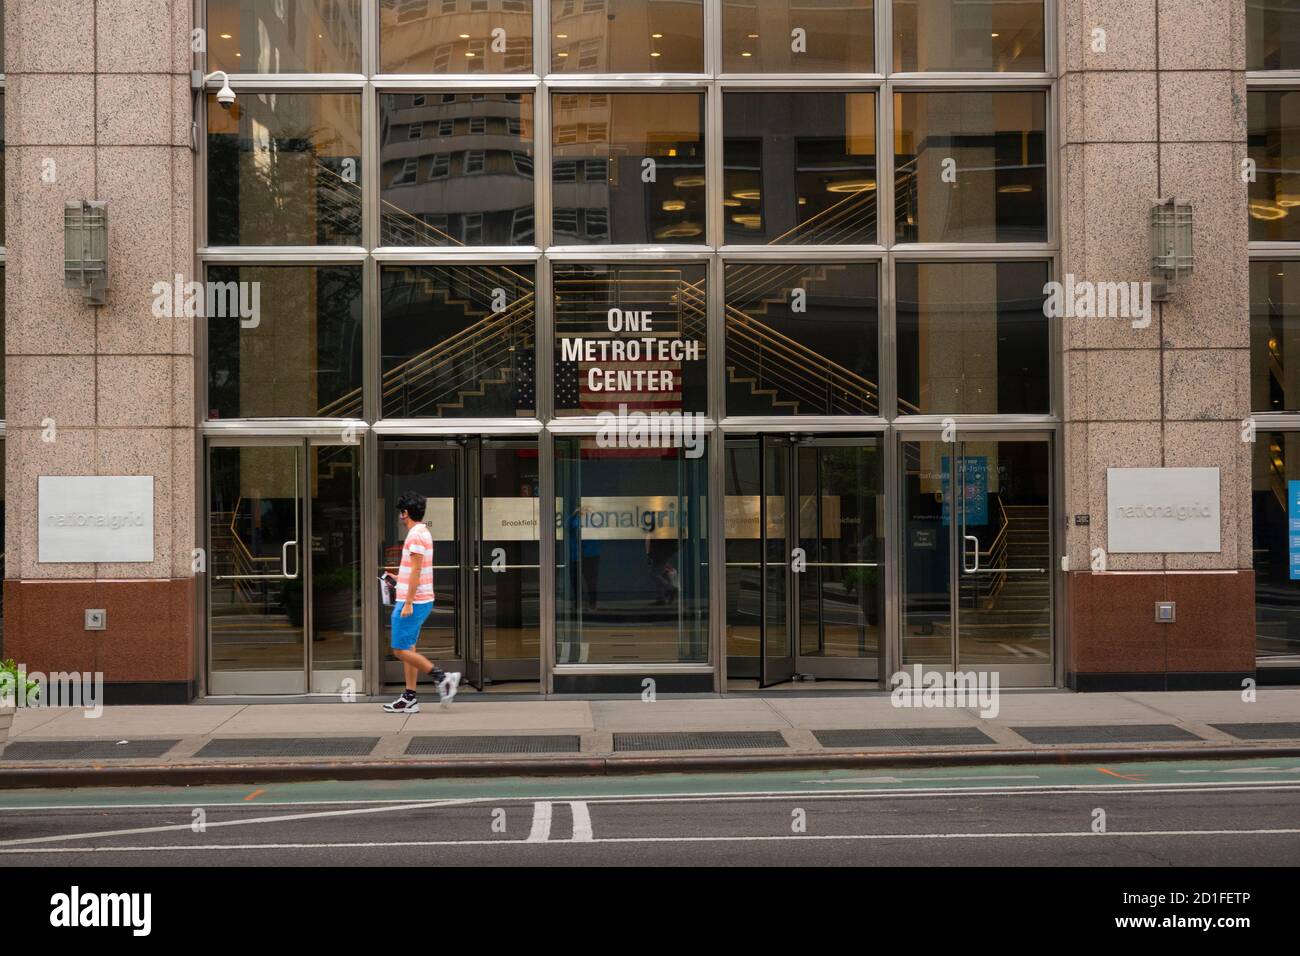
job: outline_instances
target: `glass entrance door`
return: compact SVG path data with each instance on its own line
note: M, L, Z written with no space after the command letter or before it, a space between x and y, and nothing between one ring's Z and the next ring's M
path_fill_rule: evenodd
M418 649L444 669L461 671L468 682L478 689L493 683L540 680L539 509L538 457L536 440L465 439L455 440L386 440L381 451L381 569L397 576L404 536L400 528L395 504L404 492L414 491L426 496L425 522L433 540L434 609L421 631ZM380 648L384 683L397 684L403 680L401 665L390 655L391 609L381 607Z
M1048 686L1052 684L1052 544L1050 442L1047 437L998 434L971 434L951 443L931 437L904 437L900 444L902 477L901 662L905 668L921 663L926 670L999 671L1001 686Z
M884 625L882 447L878 438L798 439L787 435L728 440L726 470L727 646L729 679L757 678L760 687L800 678L877 680Z
M334 693L361 688L362 674L359 446L320 444L304 440L226 443L213 441L208 450L208 526L209 692L214 695Z

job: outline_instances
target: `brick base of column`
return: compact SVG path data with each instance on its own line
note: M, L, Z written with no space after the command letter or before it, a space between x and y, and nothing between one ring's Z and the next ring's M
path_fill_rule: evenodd
M4 655L25 666L28 671L103 673L106 704L181 703L193 699L196 693L194 614L195 586L194 578L111 581L77 580L5 580L4 585ZM107 628L102 631L85 631L85 610L98 608L107 611Z
M1079 691L1241 689L1243 679L1255 677L1255 582L1252 570L1230 572L1070 573L1066 610L1070 629L1066 685ZM1175 622L1155 622L1156 602L1175 601Z

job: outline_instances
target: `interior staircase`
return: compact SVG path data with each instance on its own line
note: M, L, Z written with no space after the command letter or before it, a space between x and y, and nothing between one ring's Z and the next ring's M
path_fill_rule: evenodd
M533 363L536 293L532 280L507 266L478 266L470 270L434 263L408 266L402 277L424 300L459 307L469 323L458 332L384 371L381 403L384 417L431 417L499 414L505 389L513 394L530 384ZM775 307L785 307L794 288L804 288L814 298L819 285L849 264L750 263L731 266L728 271L726 369L728 387L744 389L736 404L747 414L880 414L878 384L780 332L764 319ZM681 337L707 343L707 307L704 280L688 282L675 267L648 264L646 270L623 270L618 298L637 309L653 309L661 318L675 313ZM865 242L876 235L876 191L856 191L773 241L783 244ZM318 215L331 229L353 229L360 205L360 184L348 181L324 163L318 163ZM390 202L381 200L381 244L407 246L464 244ZM591 333L591 310L582 310L584 299L597 306L588 284L607 280L557 276L554 285L557 335ZM359 387L318 409L320 417L362 418L362 395ZM897 175L895 215L909 216L915 190L911 175L904 166ZM503 312L492 312L492 293L499 287L520 292Z

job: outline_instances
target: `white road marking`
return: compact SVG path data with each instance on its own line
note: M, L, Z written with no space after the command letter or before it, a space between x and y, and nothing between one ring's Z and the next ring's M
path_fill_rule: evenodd
M1258 768L1228 769L1213 769L1209 768L1199 769L1180 769L1176 771L1181 774L1202 774L1249 773L1253 774L1274 773L1300 773L1300 767L1285 768L1271 767L1262 767Z
M589 801L606 803L705 802L776 800L803 797L810 799L843 799L848 797L891 799L910 797L1015 795L1090 792L1124 794L1291 791L1300 789L1300 784L1278 780L1149 783L1140 789L1129 784L1051 784L992 787L919 787L903 789L850 789L821 793L805 790L669 792L554 795L552 801ZM211 823L210 827L336 815L498 802L527 803L531 798L520 794L503 793L461 798L432 798L419 802L392 798L340 800L267 802L262 804L206 802L200 799L179 803L135 804L27 805L0 806L1 812L148 810L187 811L194 807L251 810L264 810L277 807L347 806L355 809ZM886 778L847 778L824 781L806 781L830 785L864 781L884 782ZM155 828L160 831L191 828L189 824ZM1247 770L1215 772L1253 772ZM919 777L912 780L935 779Z
M800 782L807 783L824 784L840 782L850 782L855 783L878 782L894 783L936 781L1005 780L1012 780L1041 779L1040 775L1026 774L1027 775L951 776L916 777L849 778L843 781L828 781L806 780Z
M583 801L569 802L573 820L573 829L572 842L591 842L593 838L592 823L587 803Z
M461 800L446 800L442 801L354 809L278 815L240 820L206 822L206 829L290 821L388 812L426 809L444 806L463 805L469 802ZM192 830L192 821L180 824L50 836L0 841L0 847L5 847L48 842L57 842L88 838L97 838Z
M552 820L552 803L548 801L539 801L534 803L534 813L530 833L525 842L532 843L545 842L549 841Z
M1089 829L1078 831L1016 832L860 834L829 835L811 834L795 834L740 836L661 836L593 838L591 844L725 843L800 841L894 841L1036 839L1081 839L1096 840L1110 838L1300 835L1300 828L1259 829L1163 830L1094 833ZM136 847L33 848L0 849L0 855L28 854L141 852L206 850L213 851L306 849L372 849L472 846L519 846L520 841L482 840L444 841L390 841L331 843L213 844ZM560 846L571 841L539 841L539 845Z

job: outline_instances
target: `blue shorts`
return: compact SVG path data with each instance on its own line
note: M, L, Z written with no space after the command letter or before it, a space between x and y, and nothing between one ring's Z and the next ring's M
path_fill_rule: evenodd
M409 650L414 648L418 640L420 629L429 616L434 606L433 602L414 603L411 615L403 617L402 611L406 602L397 602L394 606L391 619L391 647L396 650Z

